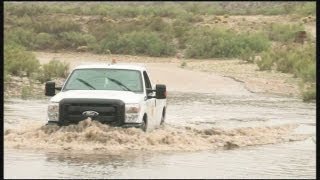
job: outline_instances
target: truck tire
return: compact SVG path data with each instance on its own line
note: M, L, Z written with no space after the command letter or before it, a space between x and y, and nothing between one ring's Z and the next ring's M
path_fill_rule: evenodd
M165 122L165 114L166 116L165 108L164 108L162 113L160 125L163 125Z
M145 132L147 132L148 126L147 118L148 117L144 116L143 121L140 128Z

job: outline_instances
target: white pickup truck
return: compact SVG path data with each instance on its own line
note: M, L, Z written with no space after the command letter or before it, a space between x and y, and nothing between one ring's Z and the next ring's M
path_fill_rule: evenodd
M102 123L116 126L129 127L137 127L145 131L152 129L164 123L166 114L166 86L161 84L152 85L145 67L140 65L126 64L103 64L81 65L72 70L62 87L56 87L53 81L46 82L45 87L45 96L53 96L50 100L48 107L48 116L47 118L48 124L66 125L76 123L89 117ZM56 94L56 90L62 91Z

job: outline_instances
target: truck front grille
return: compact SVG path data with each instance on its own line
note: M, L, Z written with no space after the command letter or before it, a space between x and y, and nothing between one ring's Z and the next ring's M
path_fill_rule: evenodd
M95 111L99 114L91 119L96 120L102 123L120 125L124 123L125 113L125 105L123 101L119 100L114 100L110 99L106 100L102 99L79 99L69 98L67 99L63 99L60 103L60 116L59 120L61 124L78 123L78 122L87 118L87 116L83 115L83 112L88 111Z

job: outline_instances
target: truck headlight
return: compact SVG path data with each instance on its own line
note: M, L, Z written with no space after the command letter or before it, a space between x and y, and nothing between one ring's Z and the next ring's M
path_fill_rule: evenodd
M47 113L48 117L48 121L59 121L59 103L51 103L48 105L48 109Z
M138 104L126 104L125 107L126 113L139 113L140 111L140 105Z
M138 104L126 104L125 106L126 114L125 121L129 123L131 122L132 123L139 121L138 120L140 109L140 105Z

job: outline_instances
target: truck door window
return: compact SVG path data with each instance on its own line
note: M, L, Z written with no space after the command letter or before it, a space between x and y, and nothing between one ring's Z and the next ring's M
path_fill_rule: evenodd
M150 80L145 70L143 73L145 83L145 87L147 88L151 88L150 89L152 88Z

